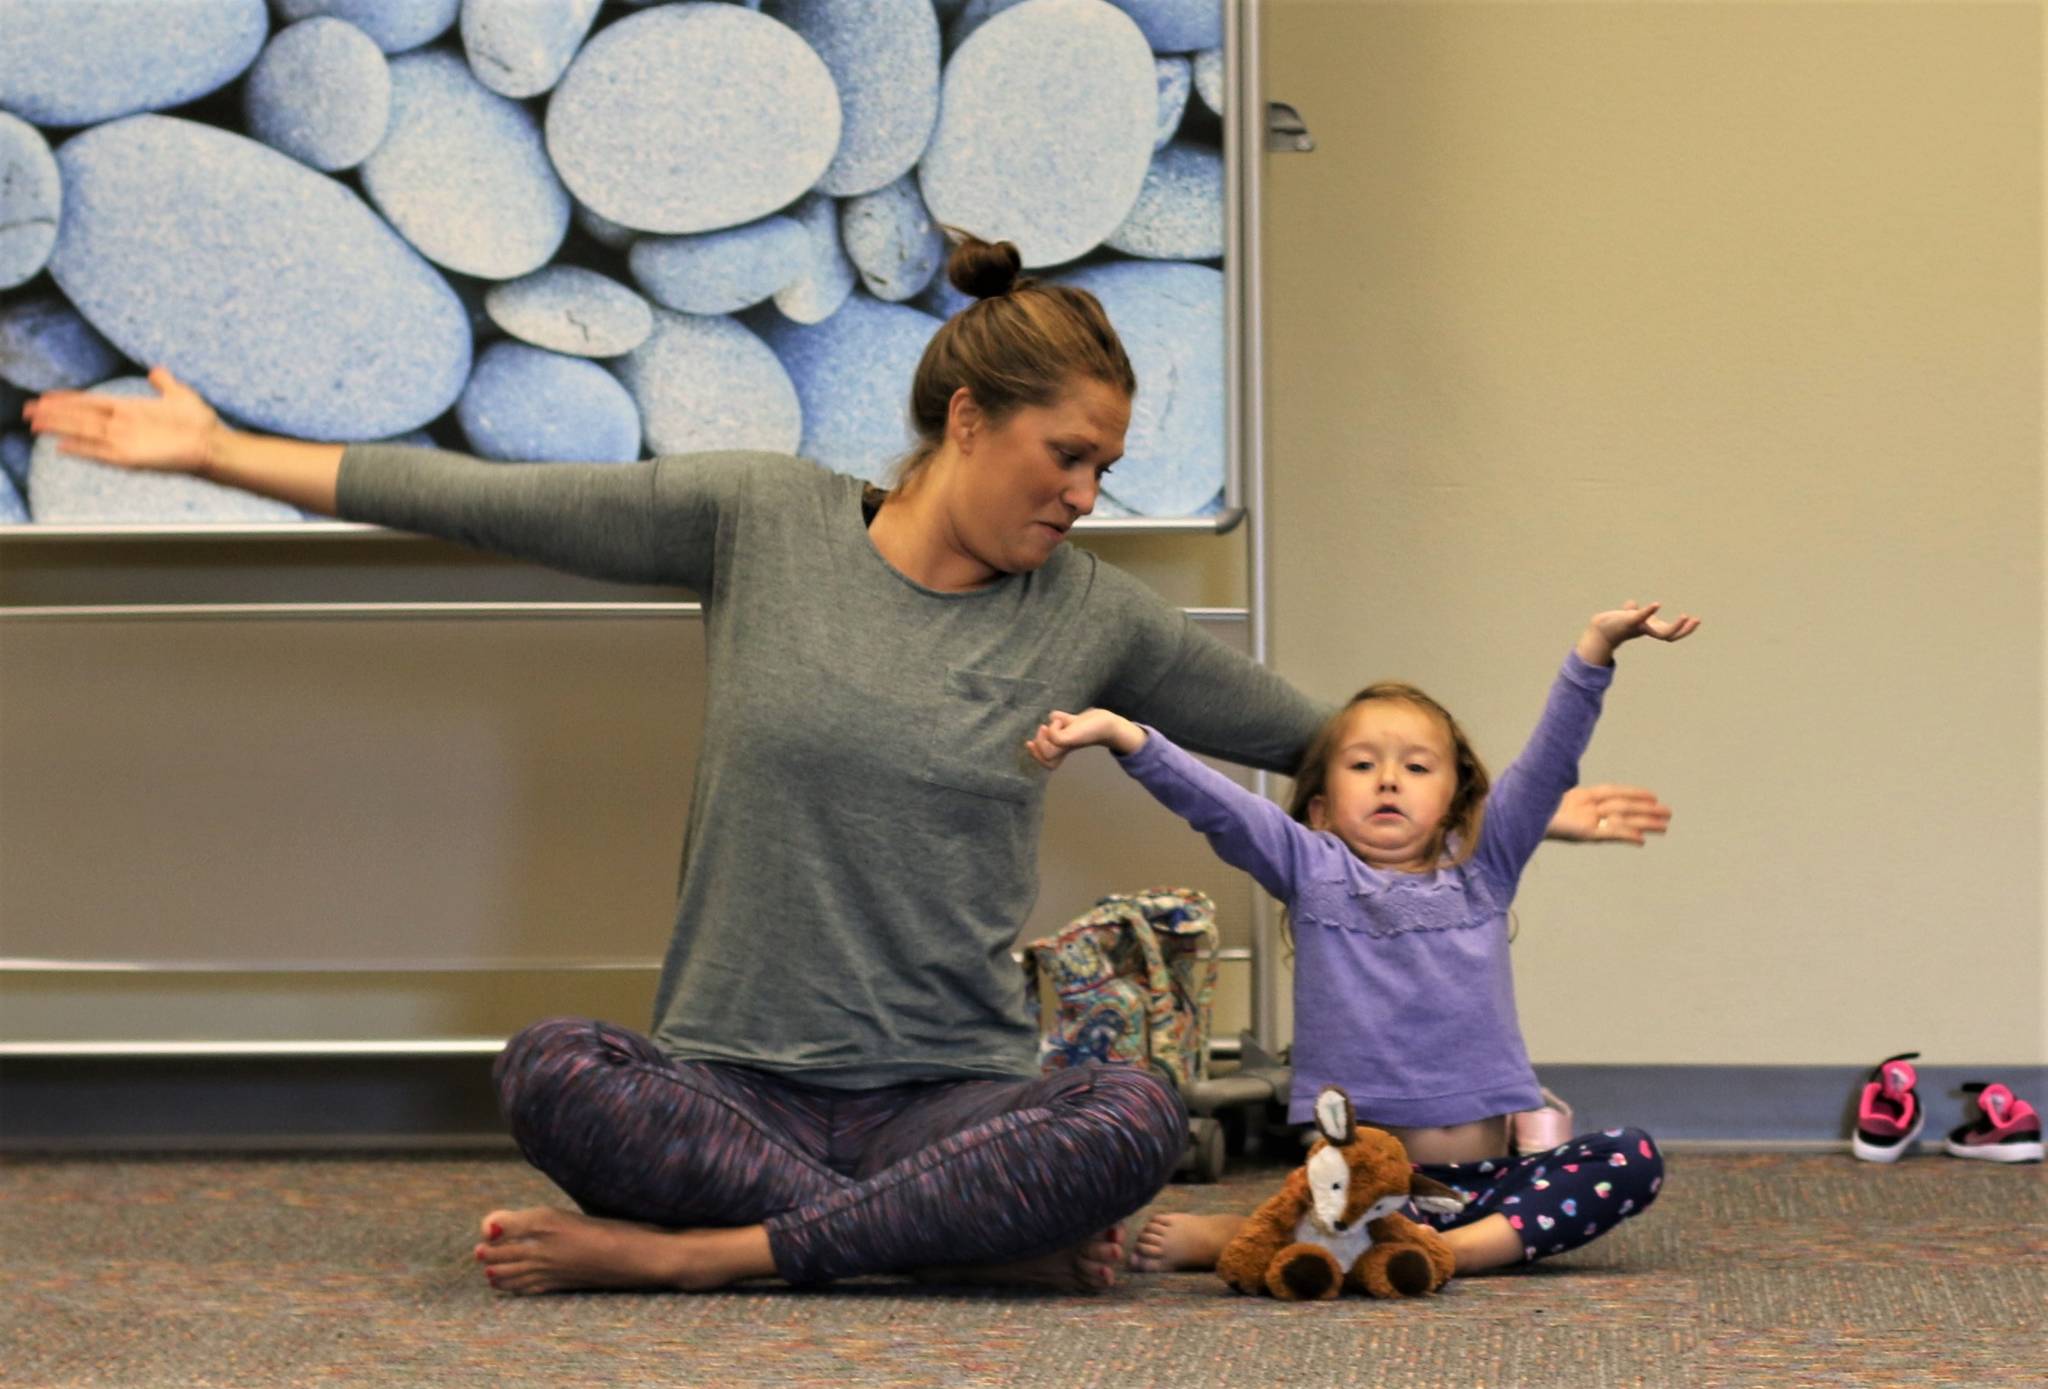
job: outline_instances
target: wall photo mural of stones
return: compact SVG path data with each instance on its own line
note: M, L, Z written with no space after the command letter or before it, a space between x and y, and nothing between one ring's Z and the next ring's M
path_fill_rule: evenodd
M68 457L21 426L25 397L54 388L147 393L146 368L167 365L239 427L330 442L387 439L457 448L488 459L614 462L721 447L791 451L881 481L910 445L904 406L915 363L942 320L968 302L945 281L943 223L1018 244L1029 272L1096 293L1126 341L1141 383L1123 461L1109 477L1098 514L1186 518L1219 508L1227 457L1223 0L0 0L0 528L310 523L291 509L186 477L135 473Z

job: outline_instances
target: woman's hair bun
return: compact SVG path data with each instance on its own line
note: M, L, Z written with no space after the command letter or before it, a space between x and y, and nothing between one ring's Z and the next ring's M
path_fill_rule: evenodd
M959 290L980 300L1002 295L1013 289L1021 270L1021 254L1013 243L1006 241L991 243L967 233L947 228L957 238L947 263L948 280Z

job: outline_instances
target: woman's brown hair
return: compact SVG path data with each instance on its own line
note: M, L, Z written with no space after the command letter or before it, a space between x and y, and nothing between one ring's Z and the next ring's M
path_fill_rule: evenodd
M919 442L898 468L897 483L908 481L943 445L952 395L964 385L993 424L1000 424L1021 408L1053 404L1076 376L1098 380L1134 397L1138 385L1129 358L1099 301L1087 291L1021 276L1021 255L1012 242L989 242L948 227L956 243L949 258L946 275L955 288L978 299L946 322L929 341L913 378L908 417Z
M1329 765L1351 711L1361 704L1381 700L1406 703L1435 717L1443 724L1452 747L1456 782L1446 815L1424 848L1424 859L1431 864L1463 864L1476 851L1491 778L1458 722L1442 705L1416 687L1399 681L1382 681L1362 689L1324 724L1310 745L1296 774L1288 809L1293 819L1307 824L1310 802L1325 793Z

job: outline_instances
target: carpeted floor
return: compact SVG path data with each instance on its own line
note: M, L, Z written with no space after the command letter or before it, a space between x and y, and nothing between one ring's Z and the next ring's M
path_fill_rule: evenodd
M511 1157L12 1158L0 1162L0 1384L28 1389L68 1386L729 1386L1173 1385L1594 1386L2004 1385L2048 1380L2048 1210L2041 1166L2006 1168L1925 1155L1882 1169L1835 1154L1733 1154L1678 1151L1658 1205L1596 1245L1528 1272L1463 1280L1424 1302L1287 1305L1232 1295L1210 1275L1147 1275L1094 1298L945 1289L875 1279L807 1293L765 1285L709 1296L592 1294L520 1300L490 1293L469 1256L476 1216L490 1206L550 1201L553 1189ZM1286 1170L1239 1165L1220 1185L1170 1187L1155 1209L1248 1210Z

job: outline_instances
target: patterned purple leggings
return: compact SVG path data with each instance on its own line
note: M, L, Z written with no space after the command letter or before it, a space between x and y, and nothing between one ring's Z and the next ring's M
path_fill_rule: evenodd
M637 1032L588 1019L556 1018L531 1025L511 1040L493 1068L501 1107L523 1154L591 1214L677 1228L765 1224L778 1274L792 1283L1026 1258L1075 1244L1135 1212L1165 1184L1187 1143L1185 1110L1167 1085L1142 1068L1083 1066L1031 1080L930 1081L860 1091L834 1090L728 1064L672 1061Z
M1664 1161L1653 1139L1639 1128L1617 1128L1578 1136L1554 1149L1524 1157L1460 1164L1416 1164L1417 1170L1455 1189L1469 1201L1464 1211L1448 1215L1427 1215L1410 1206L1405 1213L1442 1231L1470 1224L1494 1214L1504 1215L1522 1239L1525 1262L1562 1253L1590 1242L1653 1203L1663 1184Z

